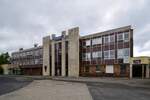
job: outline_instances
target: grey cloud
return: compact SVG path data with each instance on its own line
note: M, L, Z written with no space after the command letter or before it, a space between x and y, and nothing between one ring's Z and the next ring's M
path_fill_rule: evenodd
M150 15L149 10L150 0L125 0L127 1L121 0L107 0L103 1L99 0L64 0L66 1L60 0L4 0L0 0L0 44L3 44L3 46L0 46L0 52L9 51L14 51L21 47L27 48L32 46L35 42L41 44L42 37L49 34L54 33L60 34L61 31L77 26L79 26L81 35L85 35L99 31L103 31L109 29L131 24L135 30L134 30L136 53L136 55L141 52L147 52L149 48L149 44L150 30L149 26L150 22ZM144 49L140 48L145 45Z

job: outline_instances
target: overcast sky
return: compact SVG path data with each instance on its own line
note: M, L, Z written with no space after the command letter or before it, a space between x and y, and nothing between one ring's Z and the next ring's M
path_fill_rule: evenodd
M33 44L36 43L41 44L42 40L42 37L54 33L60 35L61 31L66 30L73 27L78 26L80 27L80 35L84 35L96 32L104 31L110 29L124 26L131 25L134 30L134 55L137 56L143 55L150 56L150 0L0 0L0 52L10 52L15 51L22 47L27 48L33 47Z

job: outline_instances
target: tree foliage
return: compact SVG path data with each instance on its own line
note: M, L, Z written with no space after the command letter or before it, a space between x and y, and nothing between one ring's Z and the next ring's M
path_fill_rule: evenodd
M0 65L5 64L9 64L10 62L9 61L10 57L8 52L0 54Z

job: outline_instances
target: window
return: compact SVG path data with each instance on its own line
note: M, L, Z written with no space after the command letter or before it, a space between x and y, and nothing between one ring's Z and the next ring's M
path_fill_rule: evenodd
M104 39L104 43L106 43L104 44L109 43L109 36L105 36Z
M100 72L100 66L98 65L96 65L96 72Z
M115 35L110 35L110 42L115 42Z
M123 40L123 33L119 33L118 35L117 33L117 39L118 41Z
M124 34L124 39L125 41L129 41L129 33L127 32L125 33Z
M117 58L123 58L124 57L124 53L123 49L118 49L117 56Z
M110 50L110 57L108 58L112 59L115 59L115 50Z
M90 46L91 44L91 40L86 40L86 46Z
M130 55L130 49L128 48L124 48L126 49L118 49L118 53L116 54L118 54L118 58L123 58L131 56Z
M102 56L102 52L100 51L96 51L98 52L93 52L92 55L93 58L101 58Z
M114 70L113 65L106 65L106 73L114 73Z
M90 61L91 59L91 53L85 53L85 59L86 61Z
M130 49L129 48L125 48L124 51L124 55L125 57L129 57L130 55Z
M109 51L104 51L104 59L109 59Z
M100 37L98 38L96 38L92 39L92 45L98 44L102 44L102 38Z

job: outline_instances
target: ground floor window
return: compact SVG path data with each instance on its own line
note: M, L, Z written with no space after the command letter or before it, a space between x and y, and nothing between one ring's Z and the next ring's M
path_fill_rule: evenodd
M100 65L96 65L96 72L100 72Z

